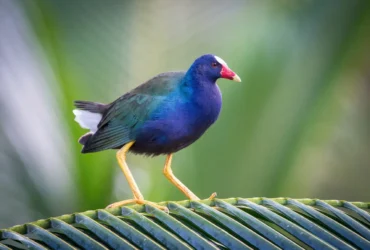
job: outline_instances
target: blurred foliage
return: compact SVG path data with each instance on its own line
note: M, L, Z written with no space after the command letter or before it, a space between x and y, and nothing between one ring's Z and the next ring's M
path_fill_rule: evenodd
M240 196L248 197L265 196L316 197L326 199L370 200L367 183L370 172L369 87L370 1L335 1L189 1L177 2L161 0L148 1L50 0L21 1L3 0L0 4L0 24L4 43L0 38L1 74L0 113L2 117L0 125L1 150L0 199L14 193L12 201L0 207L0 227L68 212L100 208L114 201L130 198L131 193L116 163L113 151L82 155L77 140L84 132L73 119L73 99L109 102L158 73L188 68L195 58L202 54L212 53L222 57L242 79L242 84L222 80L218 82L223 94L223 110L217 123L196 143L176 154L173 163L174 173L200 197L207 197L216 190L219 197ZM146 199L157 201L184 199L183 195L162 176L164 157L148 158L130 155L128 161ZM30 211L19 222L13 215L25 207Z

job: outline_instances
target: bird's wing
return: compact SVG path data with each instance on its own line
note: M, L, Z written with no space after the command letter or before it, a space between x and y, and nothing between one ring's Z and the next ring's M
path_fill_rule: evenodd
M185 73L183 72L171 72L162 74L155 77L119 98L111 104L104 114L98 126L98 130L89 140L85 145L82 152L94 152L112 148L117 148L136 138L132 137L132 131L149 119L151 114L168 96L171 92L175 90Z

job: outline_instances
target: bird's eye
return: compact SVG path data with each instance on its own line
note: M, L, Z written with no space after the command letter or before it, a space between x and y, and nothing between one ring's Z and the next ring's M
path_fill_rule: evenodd
M213 68L216 68L217 67L217 63L215 62L213 62L212 65Z

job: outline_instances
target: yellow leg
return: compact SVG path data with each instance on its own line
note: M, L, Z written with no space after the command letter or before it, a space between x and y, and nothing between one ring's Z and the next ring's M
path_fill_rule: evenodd
M128 166L126 162L126 154L134 143L134 141L130 142L125 145L117 152L116 157L120 167L124 174L133 193L134 198L138 200L143 200L144 198L140 191Z
M166 159L165 164L163 171L163 172L167 179L179 189L191 200L201 200L191 191L176 177L174 175L171 168L172 159L172 155L174 154L169 154ZM216 193L213 193L210 197L209 199L213 199L216 195Z
M124 174L133 193L134 199L131 199L118 202L109 205L107 208L112 208L121 206L133 203L140 204L149 204L163 210L169 211L166 207L160 206L152 202L146 201L143 196L139 189L133 176L126 162L126 154L135 142L136 141L133 141L126 144L117 152L116 156L120 167Z

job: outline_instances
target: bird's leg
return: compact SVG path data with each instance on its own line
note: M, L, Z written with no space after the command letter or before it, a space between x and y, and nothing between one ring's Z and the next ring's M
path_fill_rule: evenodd
M175 177L173 173L171 168L172 158L172 154L169 154L166 159L164 168L163 170L164 174L168 180L184 193L190 200L200 200L197 196L184 185L180 180ZM213 193L210 198L211 199L213 199L216 195L216 193Z
M134 199L130 199L114 203L106 207L108 208L112 208L121 206L134 203L139 204L149 204L162 210L164 210L168 211L167 207L165 207L155 204L155 203L144 200L144 198L138 187L134 178L126 162L126 154L135 142L136 141L132 141L126 144L117 152L116 157L120 167L124 174L133 193Z
M134 143L134 141L133 141L131 142L130 142L125 145L117 152L116 157L120 167L124 174L133 193L134 198L138 200L143 200L144 198L138 187L134 178L126 162L126 155L127 153Z

